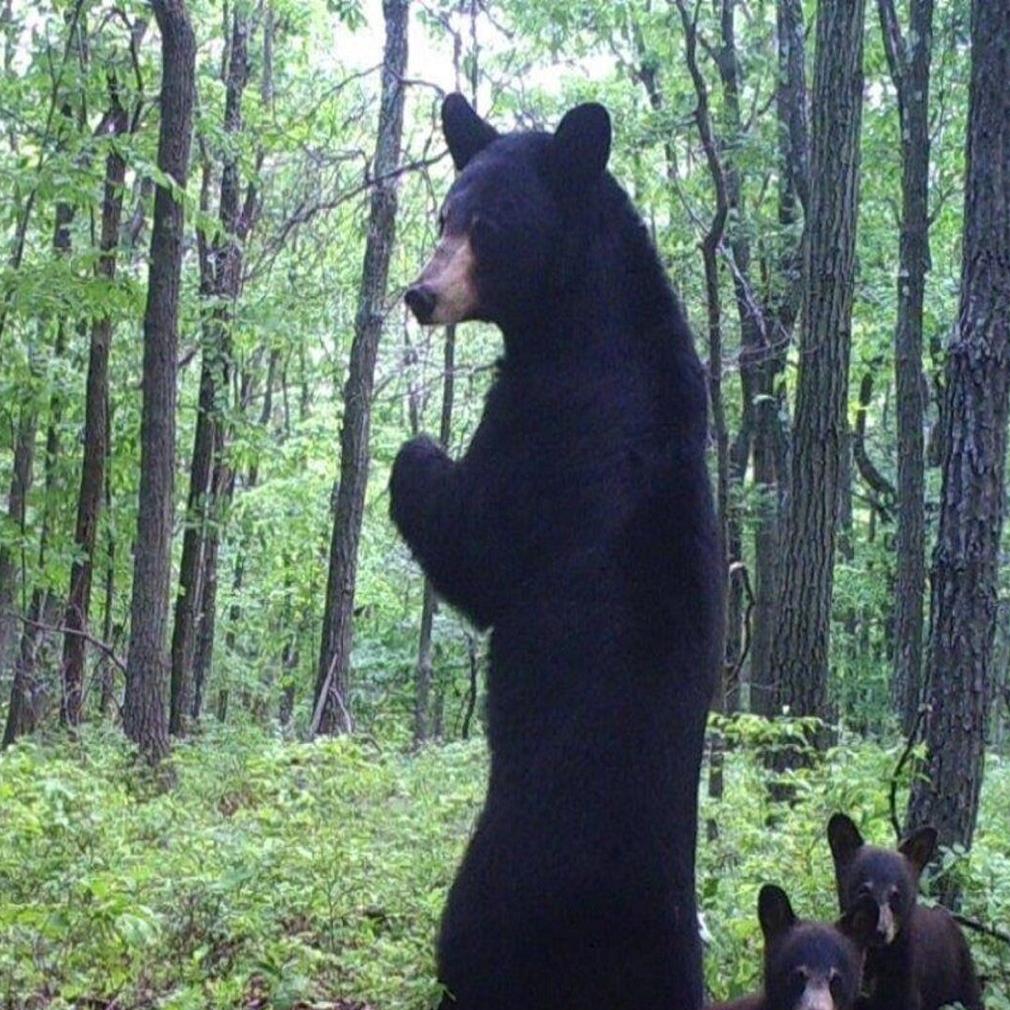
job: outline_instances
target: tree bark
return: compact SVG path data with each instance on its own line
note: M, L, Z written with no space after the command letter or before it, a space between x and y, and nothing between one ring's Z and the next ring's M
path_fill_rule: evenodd
M38 423L38 410L30 397L19 410L7 512L7 522L11 530L18 529L23 540L25 530L27 497L33 481L33 469ZM19 566L13 546L3 542L0 546L0 674L7 670L12 656L12 647L16 639L17 620L15 610Z
M721 44L716 60L722 81L726 135L720 143L725 181L732 280L740 331L741 421L729 458L729 504L726 521L728 562L730 574L728 586L726 661L728 674L735 682L725 684L726 711L734 711L739 707L740 675L745 650L751 643L750 629L745 628L745 599L743 519L734 488L743 488L752 451L757 454L757 413L761 408L761 398L772 391L764 388L765 360L771 355L764 312L751 277L752 251L745 215L743 179L735 154L745 134L740 105L742 70L736 40L736 20L737 0L721 0L720 22Z
M84 447L75 531L75 543L78 555L71 568L69 590L63 624L68 629L63 641L61 725L75 727L81 721L86 650L86 639L77 632L87 631L97 532L105 484L108 406L108 365L113 326L111 318L104 316L95 320L92 327L86 388ZM97 275L110 284L115 279L126 165L122 155L113 147L107 154ZM109 117L109 134L115 137L127 132L128 114L121 104L113 82Z
M115 568L116 543L114 529L110 522L107 535L102 640L115 648L122 626L114 624ZM115 675L114 666L104 653L100 660L99 675L99 711L104 718L112 714L115 686L114 679ZM111 517L112 511L111 463L112 459L112 426L113 412L111 403L107 403L108 411L106 422L106 456L104 478L105 514Z
M243 129L242 102L249 74L248 49L248 22L237 9L232 15L225 82L226 93L224 118L225 152L220 188L219 213L222 235L211 252L201 255L202 294L215 300L204 329L197 427L191 463L189 494L171 651L170 734L183 735L193 707L193 671L197 637L197 624L208 596L205 585L218 577L208 569L217 562L217 549L208 543L219 535L209 528L217 516L213 482L214 468L223 448L223 401L228 392L231 352L230 332L232 307L240 286L242 257L237 233L242 230L238 158L236 139ZM200 619L203 627L212 623Z
M393 175L399 164L402 134L409 0L383 0L386 29L377 145L372 169L373 185L359 302L344 398L339 484L330 549L326 601L314 699L314 714L309 735L351 730L348 687L357 558L368 473L371 405L376 357L383 324L388 269L395 233L398 181Z
M892 702L906 736L912 731L922 699L922 660L925 581L924 439L923 350L923 309L926 275L930 266L928 193L930 158L929 101L934 0L911 0L908 39L902 36L893 0L878 0L882 33L891 74L897 92L901 134L902 174L902 201L898 279L898 316L895 334L895 371L897 395L897 521Z
M818 5L809 204L804 262L803 305L790 489L782 540L779 603L772 646L772 668L778 680L778 702L794 715L826 717L831 606L837 518L845 436L858 205L859 145L862 105L864 0L824 0Z
M972 38L962 275L959 316L947 350L942 440L942 484L938 538L932 565L932 615L927 672L931 709L926 722L926 775L914 784L908 813L912 826L930 823L938 829L940 845L972 844L984 767L984 747L994 683L993 658L998 602L1000 548L1005 502L1008 400L1010 396L1010 89L1010 5L974 0L972 7Z
M144 323L140 482L123 729L150 762L156 762L169 751L164 691L168 665L165 642L169 606L175 443L175 421L179 294L184 232L184 208L170 188L160 185L156 189L147 301ZM151 0L162 38L162 80L158 167L183 190L188 176L194 94L195 40L183 0Z
M729 502L730 462L729 442L722 391L723 344L721 299L719 285L719 253L725 233L730 207L730 191L711 117L708 88L697 61L697 6L693 17L689 15L684 0L677 0L685 37L685 55L696 95L695 120L715 195L715 204L709 227L701 242L706 292L708 343L708 360L707 365L712 434L716 447L716 497L721 562L727 574L731 569ZM719 713L726 712L727 672L735 667L740 639L739 625L723 627L722 665L712 701L712 711ZM714 732L709 737L709 796L717 800L722 797L724 788L724 743L720 733ZM717 820L710 816L706 826L707 837L712 842L718 835ZM739 608L725 607L727 620L740 619L743 611ZM732 579L726 578L723 586L732 587ZM729 17L732 21L732 4L726 4L730 9Z
M778 217L782 236L774 287L765 316L765 343L756 354L754 389L753 477L756 493L756 513L754 529L754 599L750 661L750 711L770 717L776 710L776 690L771 658L777 602L777 570L779 561L780 507L790 476L781 459L783 395L776 389L792 337L801 283L801 225L809 187L809 142L805 64L805 33L801 0L779 0L777 7L778 86L776 92L776 113L778 122L779 204ZM742 369L747 360L752 352L745 349L740 362Z
M193 681L197 688L193 693L192 713L194 718L198 718L212 662L216 636L217 594L219 577L218 566L221 539L220 525L224 509L234 493L235 473L224 459L224 428L219 426L215 454L216 460L211 481L212 514L207 530L203 562L204 566L199 600L196 642L193 658Z

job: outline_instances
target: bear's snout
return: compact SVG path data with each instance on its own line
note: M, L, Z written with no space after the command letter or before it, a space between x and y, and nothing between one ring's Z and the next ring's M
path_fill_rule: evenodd
M474 274L475 259L468 235L445 235L439 243L430 261L405 294L405 303L422 325L453 324L473 317L477 310L478 304Z

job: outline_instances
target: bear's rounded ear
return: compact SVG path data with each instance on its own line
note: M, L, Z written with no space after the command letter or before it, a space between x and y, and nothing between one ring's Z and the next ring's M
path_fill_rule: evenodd
M837 928L861 949L867 948L874 939L877 929L879 914L879 907L876 900L870 894L862 894L850 910L838 921Z
M827 831L829 843L836 865L844 865L851 861L858 851L864 844L864 839L853 821L846 815L837 812L830 819Z
M926 865L931 861L935 853L938 836L937 830L931 826L924 826L915 831L900 844L899 851L911 864L917 877L921 874Z
M461 171L474 156L499 136L497 131L478 116L466 99L460 93L451 93L443 101L441 112L443 131L456 169Z
M773 885L764 885L759 893L758 916L766 944L770 945L796 924L796 918L787 895L780 887Z
M585 103L574 108L565 114L553 136L549 151L549 169L553 182L568 192L573 188L582 189L597 180L605 171L610 153L612 134L610 116L606 109L598 103Z

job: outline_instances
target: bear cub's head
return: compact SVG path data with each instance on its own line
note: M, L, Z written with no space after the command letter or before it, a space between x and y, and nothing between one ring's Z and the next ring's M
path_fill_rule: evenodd
M916 905L919 876L936 851L937 833L933 827L923 827L914 832L894 851L867 845L853 820L838 812L829 820L828 837L833 856L840 907L844 911L866 895L872 898L876 909L876 920L872 946L880 948L890 945L899 937Z
M864 952L875 927L876 911L870 899L862 899L834 925L800 921L795 915L785 892L776 885L764 885L759 896L759 919L765 941L765 967L764 1010L852 1010L861 987Z
M442 105L443 129L453 161L459 173L442 206L439 221L440 238L434 254L404 298L421 324L447 324L476 319L506 326L542 309L558 279L563 251L571 246L573 224L606 174L611 142L611 125L608 111L596 103L581 104L564 115L555 133L529 132L502 135L478 116L461 94L450 94Z

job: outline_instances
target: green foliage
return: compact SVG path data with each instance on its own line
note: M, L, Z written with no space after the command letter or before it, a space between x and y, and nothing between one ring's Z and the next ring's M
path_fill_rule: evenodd
M832 922L838 915L832 864L826 838L826 822L836 810L852 815L869 841L892 848L896 843L889 812L889 785L901 746L880 747L847 736L814 765L788 773L787 781L795 800L790 804L772 801L770 785L783 780L768 771L762 758L773 747L793 742L799 728L796 724L773 724L751 717L718 720L730 748L725 767L725 795L717 802L702 794L701 823L713 819L719 831L715 842L701 841L699 849L699 898L712 938L705 971L714 997L738 996L759 987L762 943L756 915L757 893L763 883L776 883L786 889L799 916ZM942 874L954 874L963 885L965 915L995 926L1008 921L1009 851L1003 811L1010 796L1010 766L993 757L988 768L978 831L971 854L945 850L939 863ZM1006 1007L1010 998L1010 947L967 932L982 975L988 976L987 1007ZM899 818L904 810L909 782L906 774L897 793Z
M433 748L411 758L373 743L338 738L309 745L286 743L252 730L216 729L175 750L176 787L166 793L140 769L115 733L88 732L75 744L22 743L0 760L0 999L13 1010L44 1003L54 1009L114 1000L120 1007L219 1008L242 1006L254 999L278 1009L356 999L387 1010L426 1010L438 1002L432 963L434 937L445 894L483 796L486 752L480 742ZM757 891L765 881L784 885L800 915L831 920L837 913L824 824L835 809L849 811L872 841L891 845L886 785L897 754L848 739L815 768L791 774L797 800L791 806L771 801L761 755L776 741L764 722L745 718L724 723L729 748L724 799L702 799L702 821L715 820L719 837L699 846L699 898L712 939L706 958L709 985L715 997L741 994L758 984L761 946L756 914ZM1010 769L994 758L989 771L978 838L972 854L944 853L943 868L963 881L966 914L996 925L1010 917L1010 857L1002 814L1010 797ZM970 936L982 970L990 979L987 1006L1006 1010L1010 988L1007 948Z
M451 747L409 761L349 740L324 741L310 746L285 744L253 733L221 732L175 751L178 786L162 793L132 766L131 756L115 736L86 735L76 747L21 746L0 761L0 828L9 843L0 855L0 989L13 1009L44 995L53 1008L116 997L121 1006L230 1007L259 992L271 1007L291 1007L300 1001L339 995L391 1008L428 1006L432 1001L431 946L443 895L484 784L481 746Z
M486 754L479 739L403 757L411 730L422 579L387 520L386 480L397 448L415 427L437 430L442 397L442 334L413 327L398 298L432 247L437 206L452 177L436 126L439 90L476 81L478 105L500 125L550 126L571 102L601 99L615 115L614 171L641 209L699 334L706 314L698 243L714 204L693 118L695 103L675 7L642 0L513 2L473 8L446 0L415 6L397 237L371 417L371 469L358 571L351 702L363 740L296 744L270 736L282 691L294 692L294 734L307 725L317 662L346 371L360 282L381 58L381 5L350 0L273 0L272 89L265 86L264 5L189 0L199 43L197 137L189 189L181 311L176 533L185 518L185 472L196 426L201 334L212 303L200 293L195 231L220 236L215 191L224 154L236 157L242 189L255 182L262 202L244 250L247 276L230 325L233 383L223 407L237 491L229 509L211 519L222 535L218 580L218 642L206 698L232 697L228 723L175 748L176 788L165 793L138 768L116 732L89 727L76 742L24 742L0 760L0 1004L13 1010L107 1004L133 1008L296 1007L345 997L392 1010L422 1010L436 1003L430 953L442 901L483 792ZM15 561L19 609L40 589L62 600L72 559L90 323L112 319L109 502L100 522L91 630L107 627L118 651L126 640L138 480L141 340L151 203L144 181L167 182L156 166L160 67L153 23L132 55L128 22L151 20L146 1L15 0L0 21L0 237L0 494L10 488L16 435L26 418L36 421L35 476L23 525L0 514L0 549ZM872 839L889 842L887 786L897 755L889 693L894 560L893 523L874 514L854 470L852 519L835 574L831 680L843 741L822 760L778 782L763 760L780 747L800 744L810 727L741 717L714 723L728 744L725 799L702 803L719 834L699 849L699 894L713 940L706 961L713 996L735 995L755 987L761 957L755 898L762 882L783 883L802 915L835 915L823 824L834 809L851 811ZM898 115L877 26L869 16L850 421L863 374L879 376L867 412L866 451L892 483L898 453L890 371L897 284ZM774 2L753 0L738 19L742 126L733 132L718 72L718 5L698 4L702 68L723 150L741 174L742 202L727 237L748 237L761 300L778 298L776 263L788 236L779 220ZM937 0L933 91L932 266L927 288L925 370L934 386L958 300L967 76L967 0ZM1010 770L991 755L978 834L972 853L944 852L943 870L963 883L966 914L997 926L1010 920ZM443 608L434 617L434 695L444 709L444 739L458 739L469 686L471 641L457 617ZM477 420L500 342L488 327L462 326L457 343L452 451L466 445ZM124 231L115 283L95 278L105 155L113 145L128 163L123 218L141 223L135 239ZM242 132L224 130L224 11L253 14ZM721 259L726 414L735 433L744 408L738 373L740 337L731 270ZM1008 947L973 935L991 1009L1010 1010ZM115 140L96 134L114 72L136 130ZM40 719L55 722L59 645L51 636L40 651ZM761 496L747 480L732 498L749 564ZM53 252L57 211L72 211L69 251ZM1002 602L997 669L1006 676L1010 639ZM931 538L940 483L935 468L926 476ZM794 806L771 801L771 784L788 786ZM79 40L67 39L67 17L79 12ZM211 199L200 208L203 167L208 166ZM7 670L0 669L0 717L8 698ZM795 356L784 374L786 416ZM1005 751L1006 718L992 741ZM50 428L58 451L44 460Z

